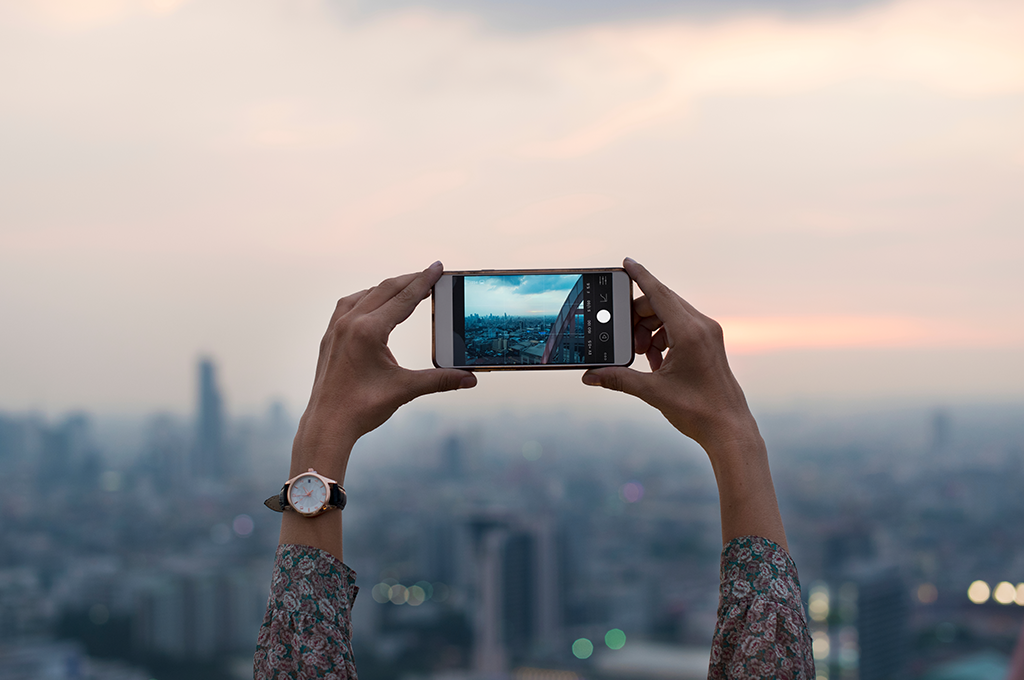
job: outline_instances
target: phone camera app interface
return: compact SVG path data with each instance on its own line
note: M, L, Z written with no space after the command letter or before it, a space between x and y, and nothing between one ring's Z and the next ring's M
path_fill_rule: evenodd
M614 359L612 325L612 294L611 275L607 273L558 275L546 274L453 276L454 365L460 366L611 364Z

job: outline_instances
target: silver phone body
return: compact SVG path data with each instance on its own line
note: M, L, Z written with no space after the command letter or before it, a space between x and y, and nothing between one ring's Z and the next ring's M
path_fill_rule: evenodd
M432 340L434 365L479 371L500 370L545 370L629 365L634 357L632 318L632 281L621 267L600 269L485 270L445 272L432 291Z

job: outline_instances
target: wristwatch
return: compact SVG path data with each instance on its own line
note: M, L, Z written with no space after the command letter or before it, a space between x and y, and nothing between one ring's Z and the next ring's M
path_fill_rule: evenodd
M346 492L336 481L319 474L310 467L307 472L301 473L286 482L278 495L269 497L264 503L270 509L281 513L288 507L306 517L313 517L332 509L342 510L347 502Z

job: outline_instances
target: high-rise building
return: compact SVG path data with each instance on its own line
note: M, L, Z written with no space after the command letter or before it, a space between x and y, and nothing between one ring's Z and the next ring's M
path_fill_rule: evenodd
M474 670L483 674L505 672L509 662L520 663L533 657L549 655L558 645L562 629L562 567L555 528L548 522L538 519L479 516L471 521L477 577L475 631Z
M216 367L211 359L204 357L198 362L198 399L196 437L191 469L194 478L209 479L223 478L227 472L225 438L225 422L223 402L216 380Z
M905 584L895 569L884 569L864 575L860 580L857 592L857 633L859 648L860 671L859 680L888 680L902 677L907 651L907 630L910 612L910 604L907 597Z

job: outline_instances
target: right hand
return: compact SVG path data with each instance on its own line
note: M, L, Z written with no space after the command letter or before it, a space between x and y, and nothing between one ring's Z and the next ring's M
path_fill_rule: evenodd
M455 369L410 370L400 366L388 346L389 336L396 326L406 320L429 293L442 274L443 264L436 262L425 270L388 279L373 288L352 294L339 300L322 342L310 401L302 417L293 448L292 469L293 475L311 467L342 481L350 449L358 438L381 425L402 405L417 397L436 392L473 387L477 381L473 373Z
M651 369L649 373L625 367L611 367L587 370L582 382L634 395L659 410L679 431L695 440L706 449L759 435L743 393L728 364L721 325L701 313L656 278L643 266L628 258L624 262L625 269L644 294L633 301L634 340L636 354L646 354Z

